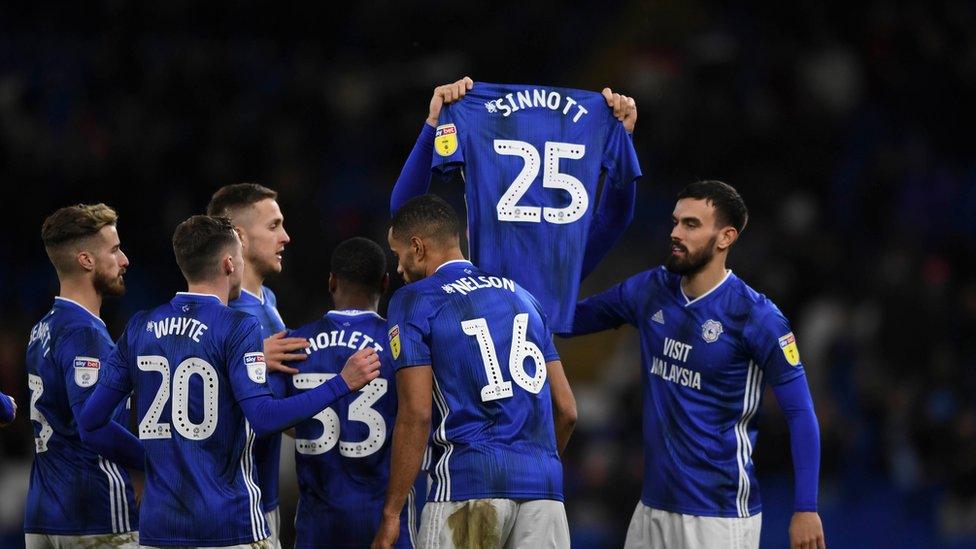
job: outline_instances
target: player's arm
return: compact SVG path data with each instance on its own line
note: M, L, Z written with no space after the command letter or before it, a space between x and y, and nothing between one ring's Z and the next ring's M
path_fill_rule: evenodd
M99 381L92 392L79 390L72 374L65 375L72 412L78 426L79 435L83 442L93 450L104 457L131 469L143 470L145 455L144 450L139 440L124 426L112 419L121 404L131 393L131 380L128 374L126 334L122 334L117 347L109 353L104 365L99 368Z
M639 274L605 291L589 297L577 303L571 331L557 334L563 337L572 337L617 328L627 323L635 324L635 296L640 284L645 278Z
M786 319L775 306L764 304L756 307L758 320L750 320L743 333L751 346L757 362L763 370L788 423L794 471L794 512L789 529L791 548L825 548L825 541L822 523L817 511L817 503L820 459L820 440L818 423L795 337Z
M400 528L400 516L409 492L419 473L430 430L431 420L433 375L430 365L401 368L397 373L398 410L392 438L392 452L389 485L382 515L382 522L372 545L373 549L390 548L397 540Z
M807 381L804 375L790 381L773 387L773 392L786 418L790 434L795 486L794 512L789 529L792 548L824 548L823 526L817 511L817 501L820 453L820 442L819 427Z
M552 401L557 445L558 450L561 456L567 445L576 423L577 417L576 401L560 360L547 362L546 366Z
M5 426L13 421L16 415L17 406L14 399L6 394L0 393L0 427Z
M277 399L267 393L257 395L238 400L252 428L259 437L285 430L327 408L346 395L363 387L379 375L380 362L379 357L374 348L370 347L358 351L349 358L339 375L311 390L287 398Z
M633 220L636 202L636 180L627 183L621 187L608 184L603 185L601 196L594 214L587 237L585 252L582 264L580 280L585 279L615 245Z
M390 206L391 216L409 199L426 193L429 189L431 176L431 167L434 149L434 130L438 124L438 119L443 105L451 103L461 99L473 85L473 81L468 77L464 77L456 82L436 87L429 105L429 112L420 134L404 165L391 193Z

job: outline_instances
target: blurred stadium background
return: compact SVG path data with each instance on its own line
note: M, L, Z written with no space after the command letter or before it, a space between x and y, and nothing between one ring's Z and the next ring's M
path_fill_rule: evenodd
M38 230L45 214L68 203L104 201L120 210L122 245L131 261L125 298L107 304L102 314L116 337L132 312L168 299L182 284L169 244L175 223L203 209L212 191L224 183L255 180L278 190L291 237L284 275L270 282L289 327L310 321L331 307L326 284L330 251L341 239L364 234L384 244L390 189L423 123L432 87L468 74L476 80L559 85L596 90L608 85L637 99L639 116L635 137L645 175L639 185L638 213L623 240L584 285L585 296L664 259L674 193L695 178L719 178L739 188L753 215L729 262L738 275L776 301L795 325L821 423L823 452L820 506L829 547L976 547L976 154L976 32L976 4L969 2L785 2L774 8L699 1L607 2L571 7L550 0L506 6L484 1L414 5L389 0L310 7L269 1L248 9L179 0L155 3L104 0L63 5L4 3L0 8L0 177L7 230L0 242L0 387L21 403L17 422L0 433L0 545L18 547L32 448L23 353L30 327L49 307L58 283L42 249ZM559 344L579 402L580 419L566 459L567 504L575 547L620 547L640 486L639 350L635 331L625 329ZM793 498L787 427L771 394L765 395L756 455L764 499L763 547L784 547ZM433 189L461 206L459 181L435 179Z

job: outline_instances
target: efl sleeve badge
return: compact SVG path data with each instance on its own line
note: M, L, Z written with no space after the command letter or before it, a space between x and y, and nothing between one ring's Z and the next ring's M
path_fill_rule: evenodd
M395 325L390 328L388 333L389 337L390 344L390 348L393 358L396 359L399 357L401 349L401 344L399 334L399 325Z
M779 344L784 355L788 363L793 366L799 366L800 360L798 349L794 335L792 331L778 339Z
M75 382L79 387L86 388L93 386L97 381L100 368L100 360L97 358L78 356L73 360Z
M263 352L252 352L245 353L243 357L248 376L254 383L262 384L266 382L266 367L265 357Z
M454 123L437 126L434 141L436 151L440 156L447 157L455 153L458 145L457 136L457 131Z

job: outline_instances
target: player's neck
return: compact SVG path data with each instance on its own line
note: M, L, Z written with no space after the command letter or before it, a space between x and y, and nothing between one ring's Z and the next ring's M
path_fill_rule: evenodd
M261 288L264 282L264 277L260 275L250 263L245 262L244 273L242 283L242 289L243 289L256 296L262 296Z
M336 310L350 310L371 311L375 312L378 310L379 300L379 295L367 295L362 292L345 291L339 287L332 295L334 305Z
M208 282L188 283L188 287L187 292L196 294L213 295L217 297L224 305L228 304L230 291L229 284L225 281L206 281Z
M728 275L724 258L717 257L707 265L700 271L692 275L683 276L681 280L681 287L686 296L692 300L715 288Z
M446 263L452 261L461 260L465 260L460 248L457 247L432 253L428 251L427 261L425 267L425 276L431 276L440 267Z
M102 296L87 279L80 280L72 279L60 280L60 289L59 296L77 303L96 316L100 318L100 309L102 302Z

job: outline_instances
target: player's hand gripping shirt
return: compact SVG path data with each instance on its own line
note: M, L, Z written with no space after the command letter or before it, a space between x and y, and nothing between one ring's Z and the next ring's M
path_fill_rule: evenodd
M128 473L125 469L95 453L81 441L75 415L93 390L99 378L102 366L114 347L103 321L77 303L58 297L53 307L31 330L26 360L30 393L30 416L34 429L35 452L26 505L24 528L26 533L58 535L85 535L129 532L138 529L138 513ZM128 426L128 413L124 404L116 412L113 420Z
M261 437L258 437L254 444L254 455L258 484L261 489L263 511L270 512L279 506L278 487L281 445L281 432ZM286 329L285 325L276 307L276 295L268 288L262 285L260 297L242 289L239 298L228 303L230 308L248 313L256 317L260 323L263 340ZM286 390L287 376L277 372L269 372L267 382L276 398L284 397Z
M435 135L434 169L464 168L471 261L491 272L514 279L542 303L551 331L559 333L570 330L579 288L581 268L601 170L606 172L605 185L624 186L642 175L631 139L599 93L571 89L534 86L500 85L478 82L461 101L443 107Z
M297 547L369 547L379 526L389 478L392 436L397 408L396 382L393 362L387 346L387 322L372 311L331 311L323 317L289 333L287 337L304 337L310 342L307 360L291 364L302 372L290 378L289 395L311 389L339 374L350 356L360 349L374 347L381 359L380 376L358 391L296 426L296 467L300 492L300 500L295 522ZM401 533L396 547L411 547L410 525L416 512L413 500L408 502L401 517Z
M137 432L146 449L146 483L141 508L140 542L146 545L215 546L252 543L270 536L260 507L261 493L257 485L252 450L255 438L238 403L252 397L271 394L265 380L266 374L260 325L253 316L225 307L216 296L180 292L168 304L134 315L104 369L102 383L121 392L135 387L139 423Z
M466 261L450 261L439 268L433 275L397 290L389 306L389 345L397 369L425 365L432 367L434 384L432 433L432 455L428 471L432 479L427 501L457 501L485 498L562 500L562 470L556 446L553 415L546 363L559 359L537 301L512 280L485 272Z
M748 517L761 511L759 488L751 455L757 439L756 417L765 384L778 385L804 375L795 339L788 322L776 306L731 273L713 290L694 299L687 299L680 286L681 277L660 267L636 275L602 293L583 300L577 307L573 333L578 335L629 324L638 328L641 340L643 395L644 474L642 502L649 507L684 514L725 517Z

